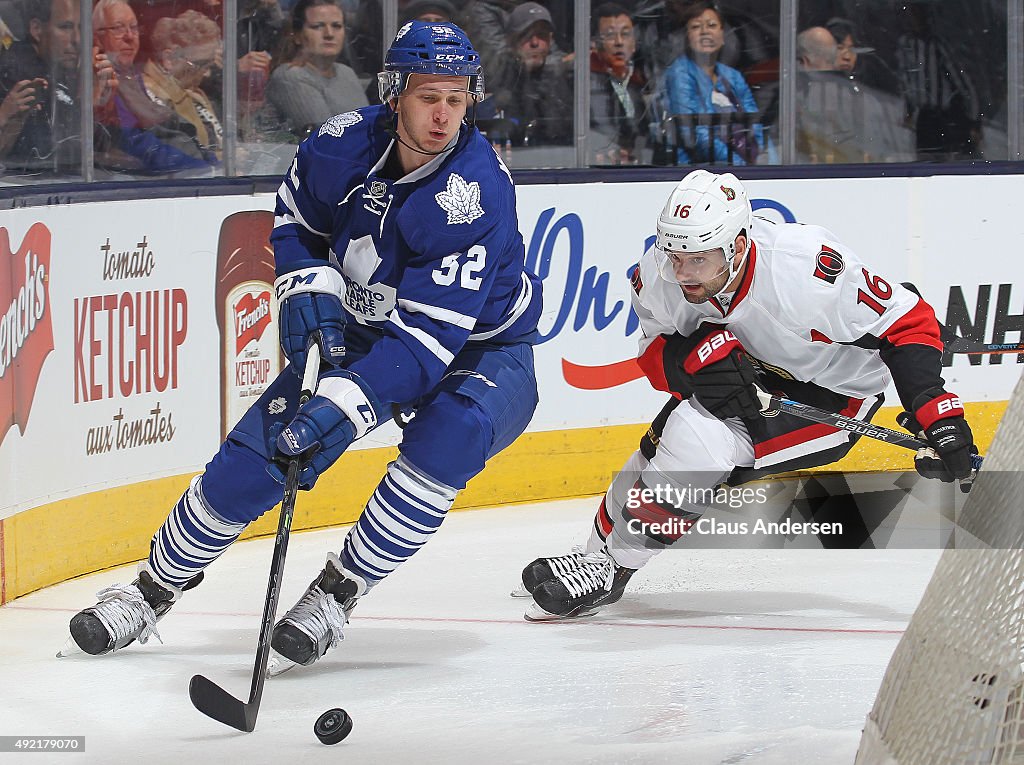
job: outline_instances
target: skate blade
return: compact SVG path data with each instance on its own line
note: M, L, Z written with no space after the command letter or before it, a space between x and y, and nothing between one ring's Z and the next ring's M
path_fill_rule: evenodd
M571 615L559 615L550 613L542 608L534 602L531 605L524 614L524 620L531 622L558 621L570 621L590 617L598 614L596 609L587 610Z
M294 668L299 665L272 650L270 657L268 658L267 673L269 677L276 677Z
M68 637L66 642L62 648L56 653L56 658L62 658L85 653L71 637Z
M510 597L519 598L532 597L532 593L527 590L524 584L520 581L510 592Z

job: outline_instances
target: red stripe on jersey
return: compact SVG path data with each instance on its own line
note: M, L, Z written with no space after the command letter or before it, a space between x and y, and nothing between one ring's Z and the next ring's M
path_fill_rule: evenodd
M606 500L603 498L595 517L595 526L603 540L611 533L613 526L612 521L607 512L606 504Z
M635 361L655 389L671 393L677 397L681 398L680 394L670 391L664 367L663 351L666 341L664 336L659 335L644 351Z
M821 342L827 344L831 344L834 342L829 337L819 331L815 329L810 329L810 338L812 342Z
M913 344L921 344L943 351L943 344L940 338L939 326L932 307L923 300L919 298L914 307L900 318L882 335L882 339L886 340L894 346Z
M748 241L749 247L746 259L746 265L743 277L729 308L727 313L731 313L739 303L743 300L750 289L752 283L756 261L756 247L754 242L749 237L748 231Z
M778 436L759 443L754 444L755 457L759 459L767 455L838 432L839 428L823 424L813 424ZM862 405L863 399L849 398L847 407L838 414L849 417L853 417Z

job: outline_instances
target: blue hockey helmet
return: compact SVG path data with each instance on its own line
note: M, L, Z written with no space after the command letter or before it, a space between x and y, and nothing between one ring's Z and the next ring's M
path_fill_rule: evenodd
M483 97L483 80L480 56L463 30L451 23L436 23L413 21L401 27L385 57L384 71L378 74L379 95L383 104L398 97L405 88L410 74L431 74L449 76L464 76L469 78L468 91L478 100Z

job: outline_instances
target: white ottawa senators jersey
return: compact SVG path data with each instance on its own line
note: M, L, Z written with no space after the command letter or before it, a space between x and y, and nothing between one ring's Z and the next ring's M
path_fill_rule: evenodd
M914 343L941 350L935 313L922 299L901 285L886 280L865 265L827 229L815 225L779 224L755 217L751 229L746 269L741 283L726 305L717 297L696 306L686 301L678 285L659 276L657 258L661 257L653 246L642 256L634 286L633 302L645 335L640 344L641 363L655 387L667 390L650 370L661 366L648 357L660 353L659 335L691 335L702 322L726 325L752 357L783 378L812 383L844 395L863 399L883 393L892 378L878 351L880 345L901 346Z

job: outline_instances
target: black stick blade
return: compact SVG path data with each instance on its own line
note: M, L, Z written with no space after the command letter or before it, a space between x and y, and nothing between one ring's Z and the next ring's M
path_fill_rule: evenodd
M255 729L256 715L252 714L250 720L249 705L237 699L204 676L196 675L190 680L189 693L193 705L201 712L213 719L243 732L251 732Z

